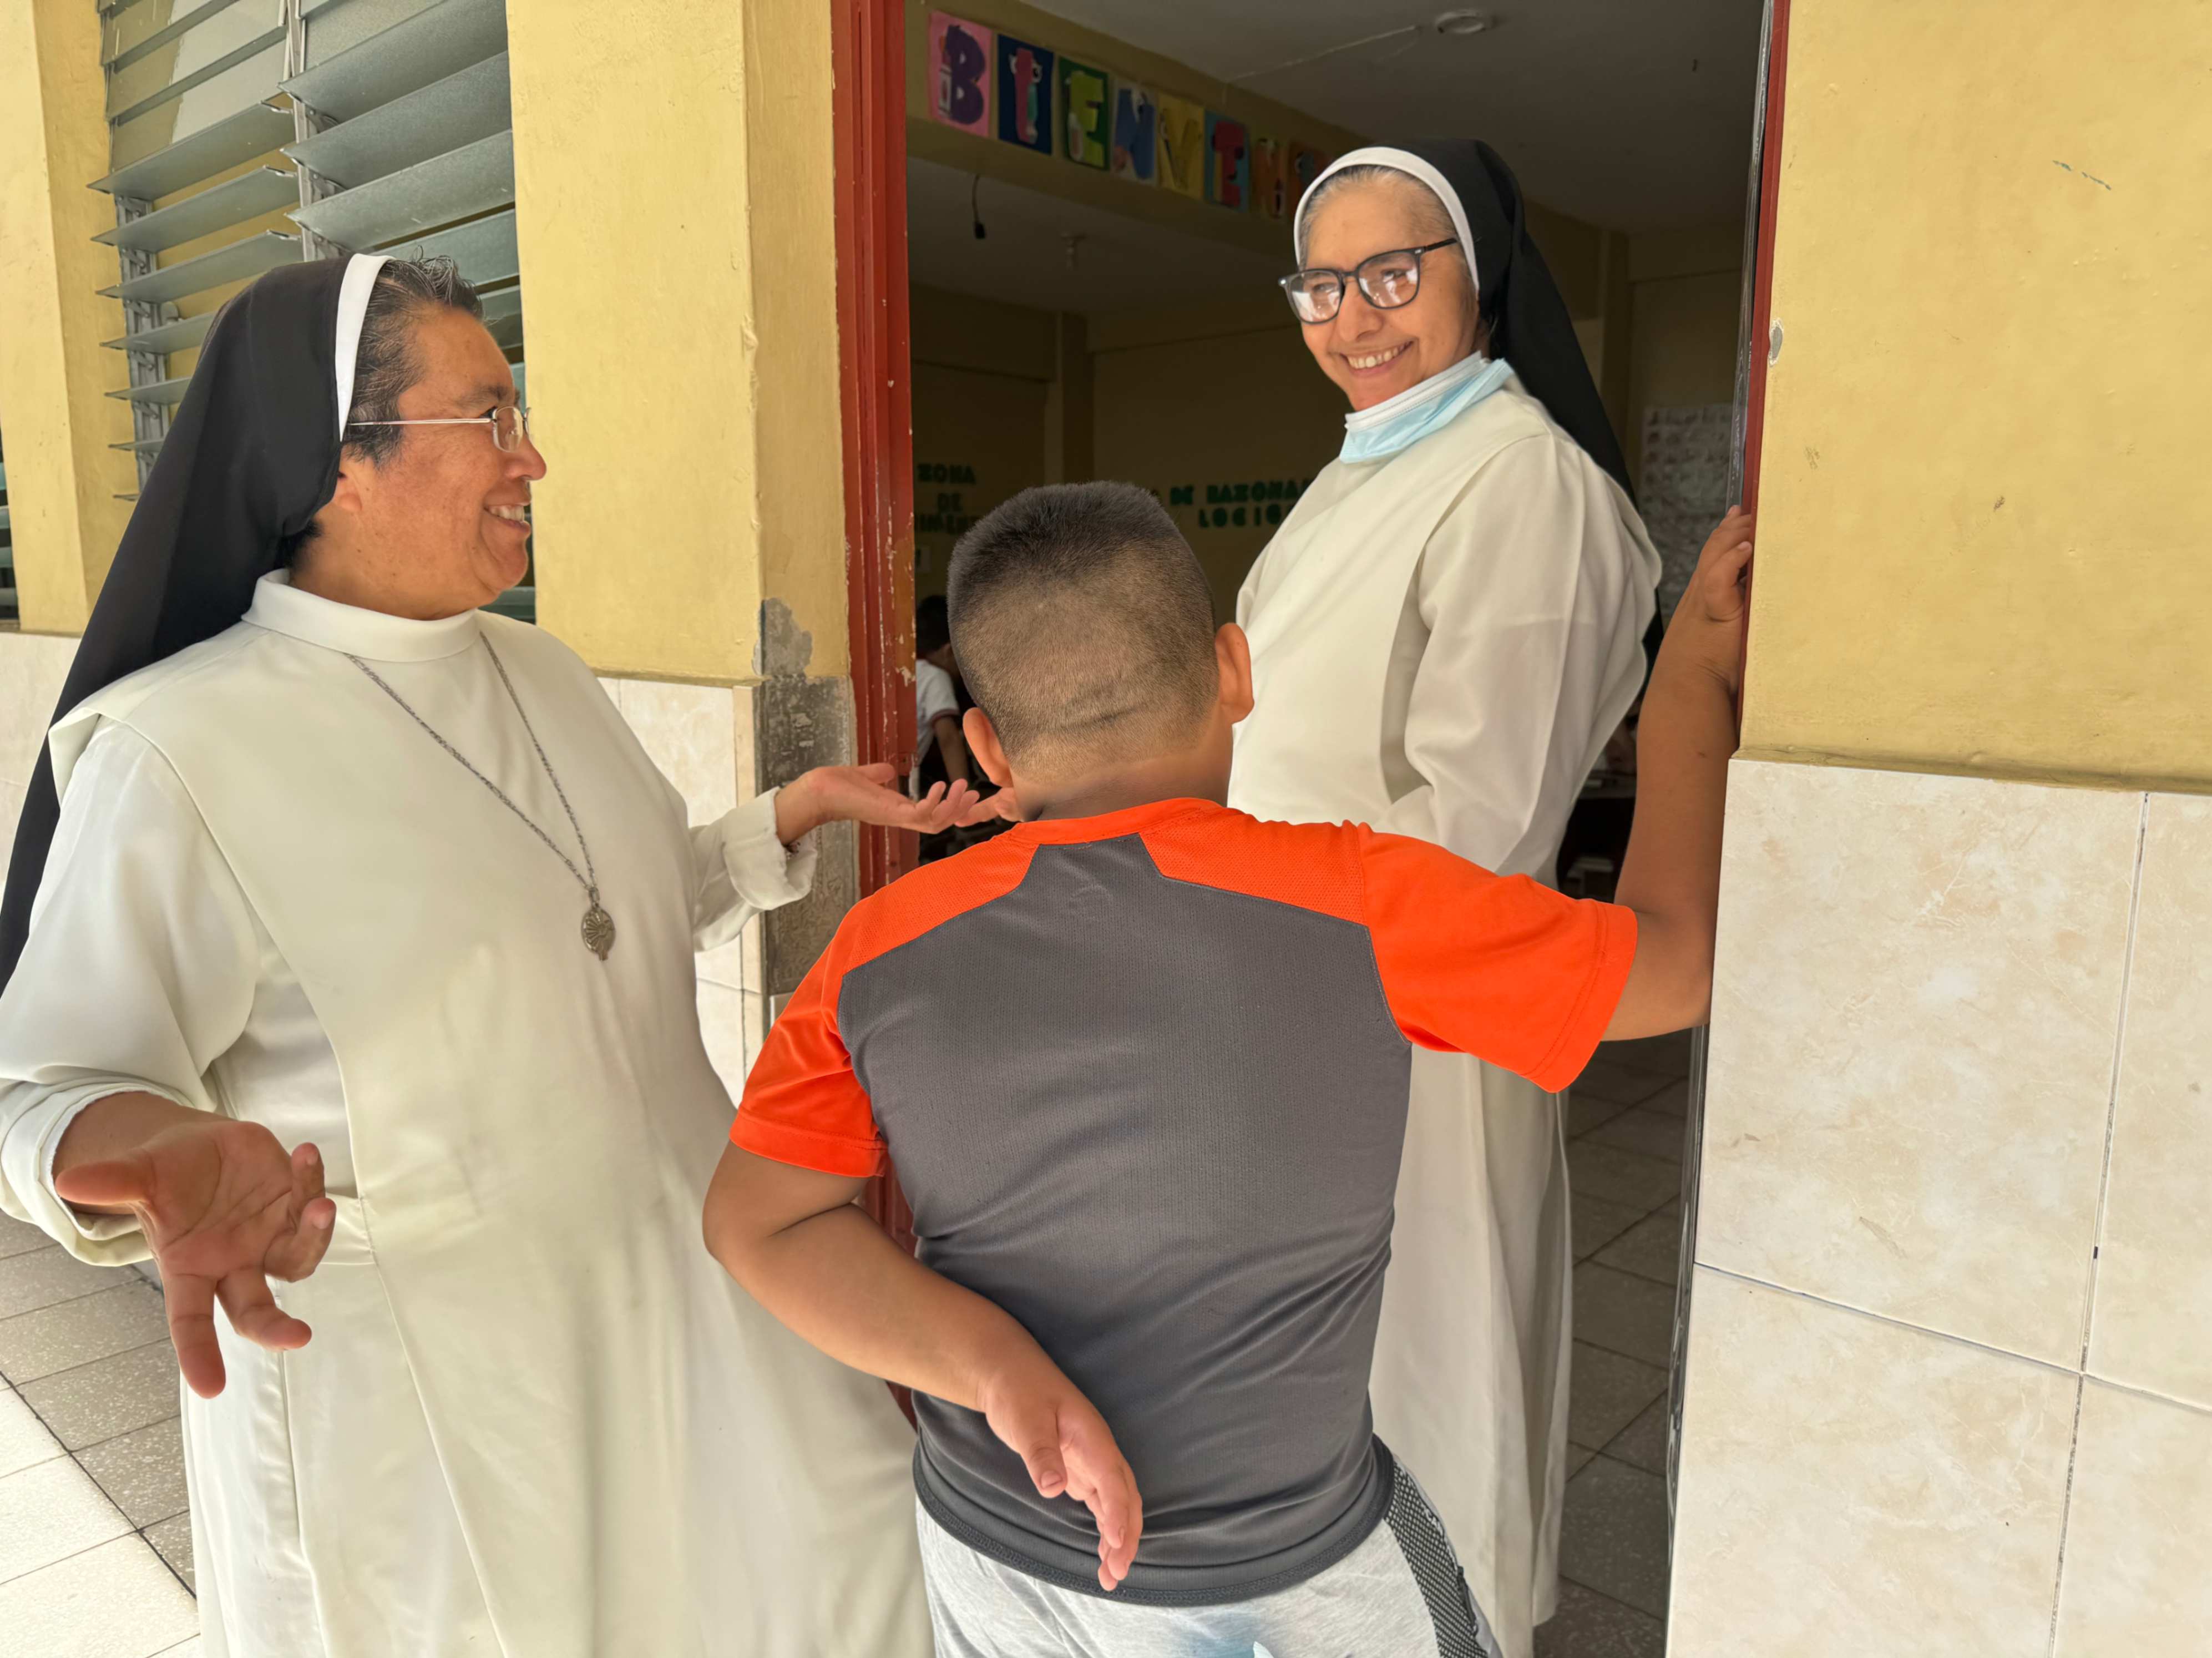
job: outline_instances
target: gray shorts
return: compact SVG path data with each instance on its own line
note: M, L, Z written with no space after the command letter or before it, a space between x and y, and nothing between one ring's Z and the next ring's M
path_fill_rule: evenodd
M1255 1647L1270 1658L1500 1658L1491 1631L1474 1605L1449 1538L1417 1481L1399 1467L1386 1521L1346 1557L1300 1584L1247 1601L1197 1607L1141 1605L1062 1588L1002 1564L959 1542L918 1505L916 1522L939 1658L1254 1658Z

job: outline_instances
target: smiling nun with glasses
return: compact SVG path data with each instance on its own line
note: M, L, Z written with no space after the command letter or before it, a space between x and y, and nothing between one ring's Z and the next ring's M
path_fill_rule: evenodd
M210 1655L454 1655L919 1658L929 1649L907 1470L913 1436L882 1386L814 1352L734 1287L702 1248L697 1216L734 1111L700 1026L694 957L810 885L809 829L835 817L941 829L970 799L893 793L886 768L812 770L697 828L587 666L548 631L479 610L526 568L532 484L544 475L504 357L452 264L355 257L291 265L258 279L218 313L79 648L16 837L0 931L0 1205L95 1264L156 1259L185 1392L183 1426L204 1636Z
M1458 140L1351 152L1320 175L1296 217L1297 270L1282 282L1316 363L1351 403L1340 456L1316 479L1249 573L1237 606L1252 648L1257 708L1239 729L1230 804L1265 820L1356 822L1437 843L1496 872L1546 878L1580 787L1641 689L1660 563L1626 489L1626 468L1561 297L1526 229L1517 184L1486 145ZM1531 1658L1531 1628L1553 1611L1565 1459L1571 1258L1560 1101L1474 1059L1417 1050L1393 1249L1372 1379L1376 1430L1426 1482L1506 1658Z

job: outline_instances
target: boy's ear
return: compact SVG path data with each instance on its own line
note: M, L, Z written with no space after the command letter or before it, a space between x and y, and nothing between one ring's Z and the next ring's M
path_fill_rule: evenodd
M1002 789L1012 787L1012 775L1004 751L989 718L979 706L968 710L963 720L963 732L971 753L978 761L988 778Z
M1232 725L1242 720L1251 713L1255 702L1249 641L1241 627L1233 623L1224 624L1216 632L1215 647L1219 687L1218 703Z

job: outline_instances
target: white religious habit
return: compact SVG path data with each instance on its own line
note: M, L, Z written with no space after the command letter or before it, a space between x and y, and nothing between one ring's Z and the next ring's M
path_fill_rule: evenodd
M1315 480L1249 574L1237 606L1253 653L1257 708L1238 730L1230 804L1261 819L1360 823L1439 844L1495 872L1546 878L1581 786L1640 689L1659 562L1626 495L1500 366L1470 365L1492 383L1445 423L1380 459L1331 463ZM1571 1256L1561 1104L1518 1077L1471 1059L1417 1050L1394 1237L1371 1384L1376 1430L1431 1495L1506 1658L1531 1658L1533 1626L1553 1610L1565 1466ZM1456 375L1423 385L1347 422L1355 436L1376 422L1419 422L1424 398L1464 395Z
M815 1352L733 1286L702 1247L701 1206L734 1109L702 1045L693 956L807 889L811 854L785 855L766 795L698 829L583 663L543 630L476 612L427 623L345 607L264 576L241 623L99 691L51 735L63 812L22 960L0 1008L0 1203L93 1263L124 1263L149 1254L133 1219L81 1217L54 1196L50 1165L68 1121L93 1099L131 1089L267 1126L284 1144L320 1147L338 1220L321 1266L275 1296L314 1331L304 1350L274 1354L221 1329L228 1386L212 1401L185 1393L185 1451L204 1641L211 1658L572 1657L919 1658L929 1649L907 1472L913 1438L883 1386ZM616 938L604 961L581 938L586 896L557 856L363 671L363 664L582 867L572 807Z

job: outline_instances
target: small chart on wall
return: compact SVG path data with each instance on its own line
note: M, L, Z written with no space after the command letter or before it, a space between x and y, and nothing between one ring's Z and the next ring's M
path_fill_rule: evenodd
M1726 403L1647 410L1643 434L1640 505L1643 517L1662 562L1659 596L1661 615L1668 617L1686 590L1705 538L1727 511L1732 452L1732 404Z

